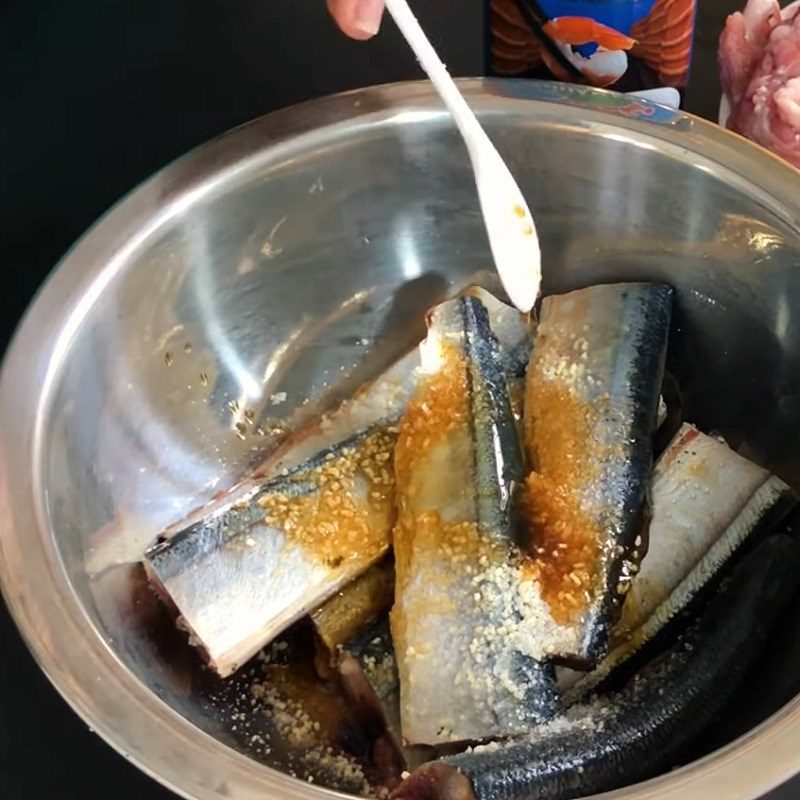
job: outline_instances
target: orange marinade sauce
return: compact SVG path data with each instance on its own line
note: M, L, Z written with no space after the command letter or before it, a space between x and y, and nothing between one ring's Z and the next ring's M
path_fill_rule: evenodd
M526 426L525 448L530 471L521 490L520 507L531 554L523 560L523 574L539 581L542 593L557 624L568 624L587 608L601 555L598 521L582 509L582 492L596 476L597 464L590 457L591 433L598 411L592 405L580 400L556 382L533 378L528 381L525 400Z
M372 561L388 549L392 527L395 519L395 482L392 458L397 428L377 429L356 445L324 461L320 465L297 476L299 482L309 481L316 485L317 491L298 496L273 492L260 497L259 503L265 512L265 522L281 529L288 540L301 546L332 568L336 568L348 560ZM369 488L365 499L356 486L357 479L365 479Z

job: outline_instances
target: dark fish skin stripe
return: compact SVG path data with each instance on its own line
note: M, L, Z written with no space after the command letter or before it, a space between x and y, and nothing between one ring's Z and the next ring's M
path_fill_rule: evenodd
M600 392L608 398L608 411L593 424L592 435L615 445L605 455L592 455L591 462L598 472L582 490L602 499L608 511L597 513L600 535L598 547L602 554L598 578L575 646L565 652L556 650L550 654L553 661L582 670L592 669L606 654L612 629L619 617L624 596L620 594L622 572L634 574L647 548L648 494L653 461L653 437L664 370L671 315L673 291L670 286L653 283L602 284L545 299L527 378L529 383L542 381L537 365L557 355L567 364L578 364L583 358L574 350L572 337L584 336L590 345L585 366L592 379L561 377L555 383L575 384L570 389L592 404ZM597 451L598 442L591 442L592 449Z
M659 632L638 651L619 664L615 669L589 692L580 693L579 685L561 698L565 704L579 702L591 693L606 693L620 690L638 671L667 646L668 642L674 641L689 624L692 618L724 580L738 559L749 552L770 534L783 527L786 519L797 507L798 499L793 490L787 488L772 505L764 509L754 523L752 528L743 542L720 567L718 572L690 598L687 607L675 607L674 616Z
M508 378L523 378L525 375L532 348L532 338L523 341L516 345L513 349L509 351L504 361L504 369Z
M647 550L647 515L649 483L653 465L652 437L656 427L657 408L666 357L667 339L671 318L672 288L659 284L634 284L621 296L632 295L637 301L626 306L628 313L620 323L622 330L629 330L632 338L629 345L634 353L627 372L617 375L609 390L610 396L624 398L627 408L623 410L630 415L629 429L631 433L625 456L625 467L621 470L612 470L605 480L609 496L619 491L624 520L623 529L617 532L617 544L624 549L618 558L612 559L606 575L605 599L595 624L587 632L584 655L588 664L596 664L605 655L613 626L619 617L623 600L618 591L623 562L627 559L638 565ZM642 536L642 545L635 553L635 539Z
M625 484L624 509L630 516L639 513L645 502L653 462L652 447L652 435L654 431L666 353L666 334L669 330L671 313L672 289L663 285L653 284L633 287L628 291L640 301L628 309L628 317L620 321L623 330L629 330L632 337L630 346L634 354L626 373L616 375L610 390L612 397L623 397L630 411L632 436L627 472L629 479Z
M492 331L487 308L476 298L468 296L460 300L464 330L466 334L465 351L470 365L468 378L472 400L472 419L476 461L475 474L480 476L477 487L477 502L481 509L480 516L489 529L507 534L511 526L514 490L524 479L524 458L516 424L510 410L507 381L509 376L501 361L499 344ZM547 720L553 717L557 709L557 695L553 667L517 652L512 655L509 670L515 685L525 687L523 706L527 711L517 710L515 701L509 699L505 713L525 719ZM492 474L488 484L482 483ZM504 455L497 457L498 450Z
M748 667L764 643L781 610L800 584L800 545L791 537L780 533L766 539L738 564L716 596L711 600L696 625L683 638L614 697L601 727L571 730L529 742L511 743L493 750L450 757L419 768L392 794L392 800L567 800L628 785L653 776L672 766L674 757L713 720L733 694Z
M485 520L493 529L508 530L511 508L510 490L524 479L524 461L516 424L511 414L506 373L501 363L499 344L491 329L488 314L484 305L474 297L466 297L460 302L466 336L466 353L469 366L469 379L473 412L473 437L476 443L476 456L482 463L476 465L476 474L485 476L494 472L491 489L495 492L497 503L490 514L495 519ZM478 486L479 497L485 496L484 487ZM503 456L500 460L496 455L498 446Z

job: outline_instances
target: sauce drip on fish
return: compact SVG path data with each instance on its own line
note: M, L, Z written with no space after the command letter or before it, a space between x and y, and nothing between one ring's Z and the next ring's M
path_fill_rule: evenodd
M589 459L592 418L598 413L589 405L558 386L531 382L526 389L526 407L531 409L526 447L528 462L533 468L526 479L520 498L521 517L529 556L521 561L525 579L538 581L555 621L562 625L571 622L584 611L590 599L588 588L595 579L597 562L602 557L596 521L580 507L580 490L597 471L597 465Z
M397 478L406 488L406 496L416 494L424 488L412 484L413 460L466 422L468 415L468 386L465 360L455 346L444 344L438 355L440 362L438 371L428 374L409 403L400 425L398 439L395 449L395 466ZM430 354L428 359L438 357Z

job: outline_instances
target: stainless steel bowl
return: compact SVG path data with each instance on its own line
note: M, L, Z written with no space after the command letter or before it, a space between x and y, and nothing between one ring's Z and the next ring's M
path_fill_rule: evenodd
M428 85L420 83L375 88L317 101L262 118L204 146L158 173L104 217L62 261L29 311L5 360L0 389L0 575L6 600L43 670L87 723L135 764L188 798L310 798L325 793L248 757L194 678L194 656L174 635L143 584L136 561L156 532L240 477L280 436L276 418L295 423L365 378L385 354L414 340L422 310L475 277L491 282L490 260L464 147ZM705 122L605 92L539 83L468 81L462 85L534 207L542 240L546 292L619 278L654 278L675 284L679 298L671 360L684 384L689 418L720 431L758 460L797 482L800 433L800 197L797 173L759 149ZM653 800L754 798L800 769L800 701L794 700L738 740L676 772L607 796ZM229 401L253 408L274 434L237 436ZM759 711L758 692L747 701Z

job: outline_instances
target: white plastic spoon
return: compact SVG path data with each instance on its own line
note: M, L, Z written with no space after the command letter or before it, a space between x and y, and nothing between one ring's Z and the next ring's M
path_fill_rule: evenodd
M469 107L433 48L405 0L386 0L386 6L434 86L453 116L466 144L472 164L481 207L495 264L505 290L516 307L526 312L532 308L539 294L541 279L541 254L534 222L527 204L508 168Z

